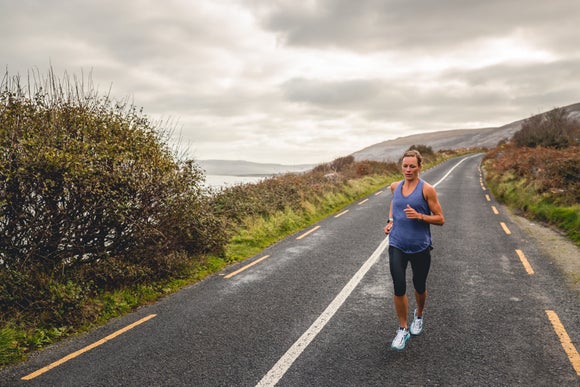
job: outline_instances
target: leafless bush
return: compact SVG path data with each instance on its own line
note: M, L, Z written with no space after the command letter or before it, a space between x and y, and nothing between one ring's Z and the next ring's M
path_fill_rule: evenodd
M560 149L572 146L580 145L580 122L569 118L569 114L565 108L556 108L546 113L533 116L524 121L520 130L514 134L513 139L514 143L520 147L535 147L540 146Z

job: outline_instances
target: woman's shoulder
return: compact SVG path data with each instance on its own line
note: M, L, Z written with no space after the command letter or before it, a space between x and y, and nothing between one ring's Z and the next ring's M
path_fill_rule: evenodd
M397 181L392 183L391 184L390 186L391 192L394 192L397 188L401 182L402 181Z
M426 197L431 193L435 192L435 188L430 184L422 179L420 179L420 181L422 184L422 189L424 196L425 197Z

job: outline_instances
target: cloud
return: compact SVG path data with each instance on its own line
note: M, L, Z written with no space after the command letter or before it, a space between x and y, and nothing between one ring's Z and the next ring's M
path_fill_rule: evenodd
M171 122L182 145L187 146L192 157L200 159L243 159L262 162L305 163L325 162L387 139L427 131L502 125L554 107L578 102L580 51L579 47L580 3L575 0L490 1L342 0L183 0L71 1L0 0L0 63L11 73L23 74L37 67L41 73L52 66L56 73L89 74L100 91L131 100L156 120Z
M576 32L573 21L562 26L562 18L569 19L571 14L580 12L580 4L569 0L541 1L509 1L493 0L489 1L465 0L415 1L403 0L362 0L354 2L347 0L328 0L297 2L290 0L268 1L261 4L262 25L280 35L288 45L311 47L334 47L355 51L410 50L430 53L445 52L454 47L459 47L490 39L496 39L522 31L530 36L551 44L561 39L550 39L555 28L560 31L558 38L565 37L563 47L570 47Z
M367 101L373 99L380 91L379 86L373 79L360 79L330 82L326 81L299 79L290 79L282 85L285 95L289 101L300 103L302 102L325 106L355 106L363 104Z

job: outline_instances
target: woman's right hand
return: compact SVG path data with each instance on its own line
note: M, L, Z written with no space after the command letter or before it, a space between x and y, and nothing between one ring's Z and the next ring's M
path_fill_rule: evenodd
M393 224L394 223L390 222L384 227L384 231L387 236L390 232L392 228Z

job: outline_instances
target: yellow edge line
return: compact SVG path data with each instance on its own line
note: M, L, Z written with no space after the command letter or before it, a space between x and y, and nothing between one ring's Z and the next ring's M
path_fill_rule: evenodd
M68 361L105 343L135 327L157 316L156 314L152 314L145 317L117 331L94 343L68 355L59 360L52 363L47 366L40 369L21 378L21 380L30 380L37 377L42 374Z
M489 195L487 193L486 195L486 199L487 201L491 201L491 199Z
M245 266L229 274L224 277L226 279L228 279L244 271L249 268L270 257L270 255L266 255Z
M561 344L578 376L580 376L580 356L578 352L574 346L570 338L556 313L551 310L545 310L546 313L554 329L560 340Z
M506 234L509 235L511 234L511 232L507 226L504 222L500 222L500 224Z
M533 275L534 273L534 271L529 262L522 251L518 249L515 250L521 261L524 267L529 275Z
M305 237L311 233L315 231L321 227L319 226L317 226L315 227L307 232L306 232L295 239L299 240Z
M348 210L346 210L334 216L336 218L337 218L347 213L348 212L350 211Z
M495 206L491 206L492 210L496 215L500 213L499 212Z

